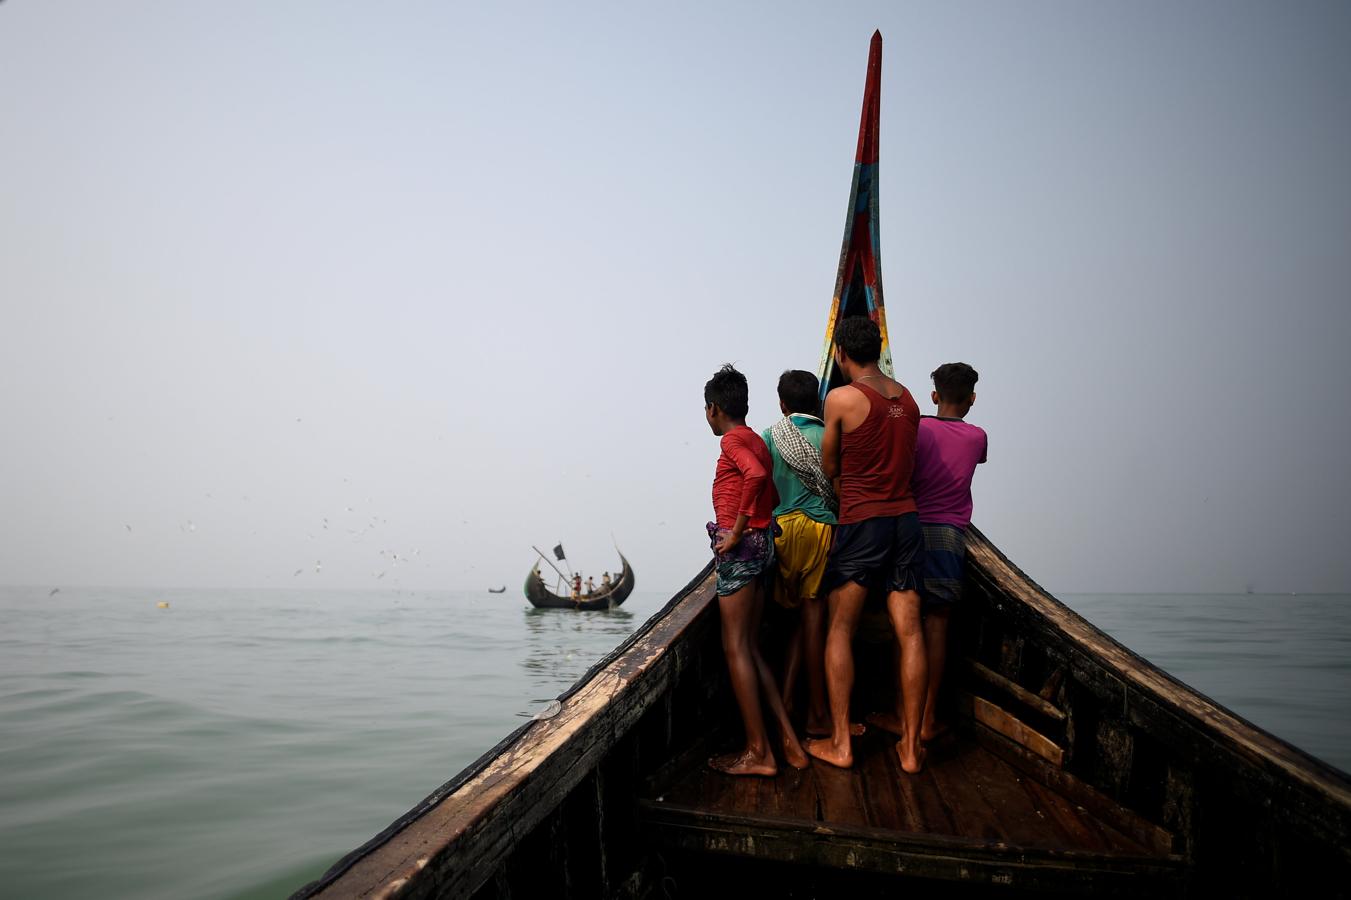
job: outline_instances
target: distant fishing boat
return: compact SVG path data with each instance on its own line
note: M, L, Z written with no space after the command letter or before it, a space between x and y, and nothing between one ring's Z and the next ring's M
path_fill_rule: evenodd
M369 842L349 854L293 898L417 897L422 898L609 898L722 896L749 883L757 896L852 896L1031 895L1242 897L1346 895L1351 873L1351 778L1225 709L1119 644L1045 592L974 527L968 533L964 594L951 620L948 677L939 701L955 726L918 775L901 774L891 739L873 730L855 742L856 766L849 771L816 762L802 772L784 766L775 778L730 778L707 767L710 751L739 732L725 670L711 563L628 640L560 696L557 710L519 728ZM874 316L886 335L877 257L877 138L881 34L873 37L846 233L820 376L830 384L829 347L837 321L854 313ZM869 648L864 627L858 646L859 711L886 708L891 699L868 687L893 683L890 627L884 624L880 641Z
M584 591L579 598L574 600L570 594L558 594L547 588L537 565L528 575L524 586L525 596L533 606L540 608L572 609L586 611L602 610L619 606L631 594L635 582L633 570L627 559L620 553L622 570L607 589L597 589L591 592Z
M489 593L496 594L504 593L506 590L506 586L504 585L497 588L489 588L487 589Z

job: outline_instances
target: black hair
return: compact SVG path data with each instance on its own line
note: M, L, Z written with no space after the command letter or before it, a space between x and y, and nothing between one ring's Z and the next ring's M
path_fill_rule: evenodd
M816 376L810 372L802 370L785 370L779 380L777 389L779 398L789 413L803 413L811 415L818 415L819 391L819 382Z
M744 419L748 412L748 386L747 379L729 363L725 365L712 376L704 387L705 404L715 404L727 415L735 419Z
M968 363L959 362L940 365L931 375L936 391L943 402L958 404L966 402L972 395L979 377L977 372Z
M881 353L881 334L878 325L866 315L858 315L845 318L837 324L834 339L835 344L854 362L861 365L877 362Z

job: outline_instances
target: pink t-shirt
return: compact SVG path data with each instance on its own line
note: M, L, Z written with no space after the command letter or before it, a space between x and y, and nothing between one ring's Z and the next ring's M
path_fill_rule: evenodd
M988 439L983 429L960 420L924 416L919 424L911 484L921 523L948 524L963 528L970 524L972 509L971 485L976 465L986 462Z

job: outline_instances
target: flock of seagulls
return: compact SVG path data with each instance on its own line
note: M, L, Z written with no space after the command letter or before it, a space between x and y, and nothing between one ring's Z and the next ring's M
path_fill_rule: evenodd
M420 548L402 552L390 549L383 549L378 552L384 565L370 573L374 580L383 579L390 570L402 566L412 565L420 555ZM359 523L359 527L348 527L344 529L354 542L359 542L367 533L388 525L388 518L371 516ZM309 540L315 540L317 531L334 531L344 523L330 521L329 517L322 515L319 528L305 534ZM184 533L195 534L199 526L189 518L179 524L179 530ZM316 560L313 567L314 575L322 574L323 568L322 560ZM307 566L294 569L292 578L305 574ZM352 506L344 506L345 514L356 514L356 509ZM124 526L128 534L134 534L132 524L124 521ZM53 588L49 596L58 592L60 588ZM248 495L240 495L243 501L249 500ZM205 493L206 498L212 499L212 493ZM344 483L349 483L349 479L343 478Z

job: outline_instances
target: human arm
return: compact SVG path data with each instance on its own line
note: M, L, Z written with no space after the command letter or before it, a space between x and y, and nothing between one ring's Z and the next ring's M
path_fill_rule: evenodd
M737 544L744 532L751 516L755 514L757 505L763 493L770 485L770 473L747 443L758 439L752 434L749 438L743 439L744 432L724 438L723 451L741 476L741 490L737 508L738 515L732 530L719 542L718 551L724 552Z
M749 515L740 512L731 532L724 533L718 540L715 550L718 554L722 554L732 549L740 540L743 535L749 520Z

